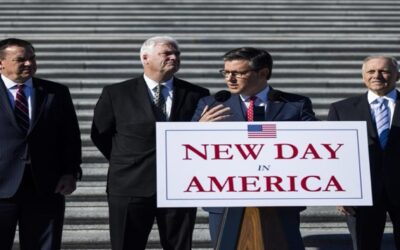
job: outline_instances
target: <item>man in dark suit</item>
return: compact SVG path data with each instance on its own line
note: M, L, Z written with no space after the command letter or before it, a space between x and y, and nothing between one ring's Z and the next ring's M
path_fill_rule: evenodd
M400 172L400 94L395 88L400 76L396 59L384 56L374 56L365 58L362 68L362 74L363 80L368 90L365 94L343 100L332 104L327 118L332 121L367 121L369 154L373 200L373 206L345 207L338 207L339 211L347 215L348 223L353 240L353 245L359 250L380 249L387 213L389 214L393 225L393 232L396 248L400 250L400 190L399 186Z
M1 71L0 86L0 249L12 249L17 223L19 228L19 240L21 249L44 249L49 250L60 249L65 206L64 196L72 193L76 187L76 181L81 175L81 144L79 127L74 108L68 88L60 84L33 77L36 71L35 50L29 42L19 39L11 38L0 41L0 67Z
M163 249L174 249L187 250L191 249L192 237L196 215L196 208L157 208L156 199L156 135L155 126L157 121L190 121L199 99L210 94L208 90L174 77L180 66L180 52L177 42L169 37L152 37L144 42L141 48L140 56L144 69L144 75L124 82L105 87L95 108L91 136L94 143L110 162L107 187L109 208L111 241L113 250L129 249L145 249L149 234L156 217L156 219Z
M213 97L205 97L199 101L193 120L202 121L310 121L316 120L310 99L306 97L274 90L267 84L271 76L273 60L269 53L265 50L247 47L230 50L224 56L224 69L220 71L225 80L231 95L229 99L216 101ZM268 243L271 249L304 249L301 235L299 229L300 221L299 214L302 208L292 207L274 208L275 220L281 225L284 236L284 245L280 244L276 239L265 239ZM225 208L205 208L209 212L210 232L215 246L219 230ZM274 225L271 221L266 221L266 231L270 230L274 231ZM261 207L260 212L264 211Z

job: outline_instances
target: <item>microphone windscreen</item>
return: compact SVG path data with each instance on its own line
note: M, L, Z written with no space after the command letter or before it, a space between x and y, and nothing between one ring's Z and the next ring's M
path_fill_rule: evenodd
M279 101L283 98L282 97L281 95L282 95L281 91L273 90L271 89L268 93L268 99L271 101Z
M224 102L230 98L231 97L231 93L229 91L225 90L222 90L218 92L214 95L215 100L218 102Z
M254 106L254 114L253 112L254 117L254 121L265 121L265 107L263 106Z

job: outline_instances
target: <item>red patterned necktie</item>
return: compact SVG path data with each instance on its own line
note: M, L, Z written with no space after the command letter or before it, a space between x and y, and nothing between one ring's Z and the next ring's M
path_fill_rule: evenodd
M256 96L252 96L248 99L250 99L249 105L247 111L247 121L254 121L254 104L257 97Z
M15 108L14 110L16 119L18 123L18 124L24 132L26 134L29 128L30 123L29 116L29 111L28 104L26 96L24 92L24 88L25 86L24 84L20 84L16 87L18 88L16 95L15 104Z

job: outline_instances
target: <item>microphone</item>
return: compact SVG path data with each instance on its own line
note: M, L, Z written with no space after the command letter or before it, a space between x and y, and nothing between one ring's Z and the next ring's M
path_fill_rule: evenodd
M220 90L222 91L217 92L214 96L215 101L213 104L215 104L215 102L225 102L226 101L231 97L231 93L229 91L225 90ZM210 106L212 106L211 104Z
M268 98L269 100L274 102L277 101L282 101L286 103L290 102L285 98L282 96L282 92L278 90L270 89L268 93Z
M209 109L211 109L217 102L222 103L226 101L231 97L231 93L229 91L225 90L220 90L222 91L218 91L214 96L214 99L212 103L208 105ZM205 113L202 113L200 117L200 118L204 116Z
M271 102L281 101L283 102L294 106L295 105L283 96L283 92L278 90L270 89L268 93L268 100L273 101ZM316 118L314 113L311 113L305 110L301 111L303 112L307 115L313 119L311 120L318 121L318 119Z
M263 106L254 106L253 115L254 121L265 121L265 107Z

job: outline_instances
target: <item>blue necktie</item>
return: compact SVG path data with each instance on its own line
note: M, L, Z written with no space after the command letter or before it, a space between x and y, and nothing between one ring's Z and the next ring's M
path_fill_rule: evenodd
M388 137L390 126L389 114L387 105L387 101L385 98L381 97L375 101L374 108L374 112L376 125L379 137L380 143L382 148L385 148L386 145L388 140Z

